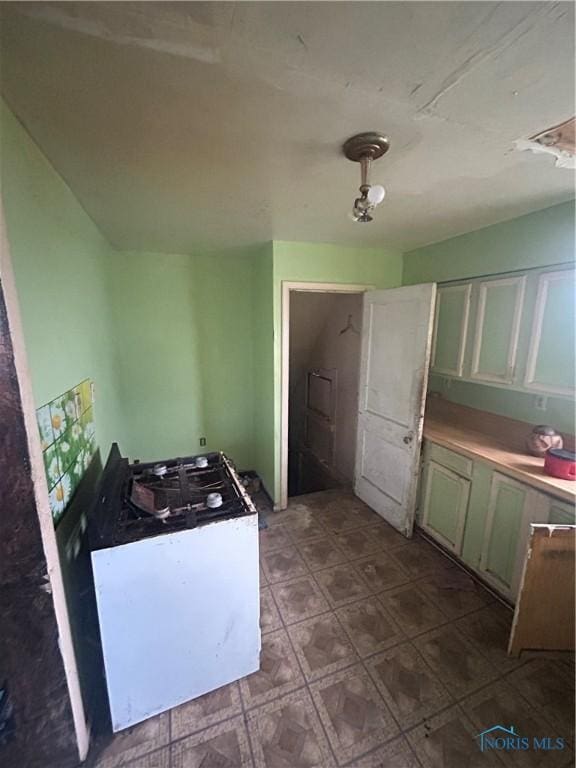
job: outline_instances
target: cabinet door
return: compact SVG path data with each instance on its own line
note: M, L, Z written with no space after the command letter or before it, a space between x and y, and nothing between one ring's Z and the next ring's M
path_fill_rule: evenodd
M523 300L525 287L525 277L512 277L478 283L478 297L472 354L471 379L506 384L512 383L514 379Z
M431 368L437 373L458 377L462 375L469 316L471 284L439 287L437 295Z
M423 506L423 527L444 546L457 554L461 552L462 541L470 488L470 481L431 461L427 464Z
M568 396L574 392L575 368L575 297L574 270L544 273L539 278L532 330L524 385L530 389Z
M481 574L502 593L509 597L515 597L518 588L523 550L522 546L531 518L528 512L529 502L532 497L528 487L505 476L493 472L482 552L480 562Z
M574 506L566 503L563 503L554 499L550 499L549 516L548 522L552 524L563 525L576 525L576 510Z

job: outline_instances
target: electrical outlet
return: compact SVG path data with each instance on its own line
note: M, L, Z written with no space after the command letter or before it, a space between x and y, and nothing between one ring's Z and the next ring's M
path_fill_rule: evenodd
M547 407L547 397L543 395L536 395L534 399L534 405L535 409L542 411L546 411Z
M199 441L200 446L205 446L206 444L206 439L205 437L201 437Z

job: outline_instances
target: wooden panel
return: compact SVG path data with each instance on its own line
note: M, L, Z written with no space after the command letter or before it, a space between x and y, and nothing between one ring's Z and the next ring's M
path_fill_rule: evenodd
M478 300L472 357L471 378L496 383L513 383L514 377L521 315L526 277L512 277L479 283Z
M460 454L454 452L437 445L432 445L430 451L429 455L432 460L466 477L470 478L472 474L473 462Z
M519 597L516 607L508 654L518 656L522 650L543 650L570 651L575 649L575 536L576 530L575 526L559 527L547 525L532 525Z
M467 335L471 289L471 284L439 287L437 293L437 300L435 320L432 359L431 367L435 372L460 377L462 373Z
M426 484L424 493L423 512L423 524L426 529L445 546L457 554L461 551L462 540L470 487L470 482L447 469L430 461L426 469Z
M539 279L530 346L526 371L525 386L539 391L568 395L574 393L575 369L575 350L576 346L575 331L576 320L575 313L575 297L574 270L541 274Z

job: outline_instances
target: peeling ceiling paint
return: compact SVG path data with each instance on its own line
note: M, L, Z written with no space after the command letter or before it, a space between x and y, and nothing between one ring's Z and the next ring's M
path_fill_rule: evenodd
M543 125L556 125L574 112L574 6L568 2L144 2L0 3L1 84L3 96L105 234L117 247L186 252L194 248L239 245L270 239L323 241L408 248L435 241L572 198L574 174L515 150L518 137L535 135ZM373 181L385 185L388 194L370 226L356 225L346 217L359 185L358 168L341 157L340 146L349 135L369 129L389 134L392 150L374 166Z

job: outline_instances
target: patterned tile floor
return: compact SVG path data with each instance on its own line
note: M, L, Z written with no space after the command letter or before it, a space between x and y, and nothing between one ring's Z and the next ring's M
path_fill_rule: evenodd
M573 751L480 752L474 735L495 724L514 725L519 735L563 736L574 747L574 661L561 655L515 660L505 654L512 614L418 535L407 541L351 494L336 490L294 498L287 511L268 515L269 528L260 533L261 555L262 653L260 672L119 734L90 760L97 768L297 768L469 768L499 766L538 768L563 768L574 764Z

